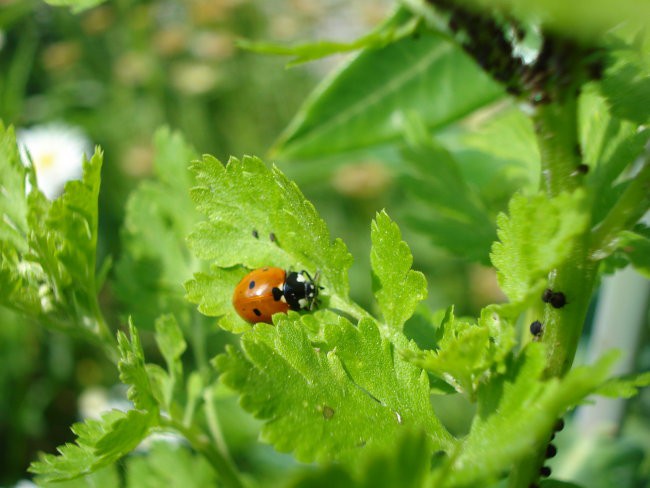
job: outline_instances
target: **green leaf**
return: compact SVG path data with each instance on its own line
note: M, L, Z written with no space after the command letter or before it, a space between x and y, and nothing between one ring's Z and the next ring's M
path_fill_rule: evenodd
M367 453L353 472L346 470L341 466L336 464L330 465L320 470L303 475L289 485L293 488L393 488L398 486L405 488L419 488L424 486L429 472L431 461L430 457L431 447L427 439L422 433L416 434L405 432L396 442L389 452Z
M310 42L292 46L288 46L270 42L255 42L247 40L239 40L237 44L244 49L264 54L285 55L295 57L288 65L291 66L321 58L338 53L344 53L366 48L380 48L412 34L416 31L420 19L414 16L407 10L399 7L389 18L372 32L348 43L343 42L323 41Z
M43 0L48 4L59 7L70 7L74 13L80 13L86 10L96 6L104 2L106 0Z
M188 305L184 298L183 283L201 266L187 250L186 237L200 217L189 196L189 192L194 183L188 165L195 155L193 150L178 133L173 133L164 128L157 131L154 137L155 155L154 165L155 179L143 182L130 196L127 202L125 219L121 234L123 252L115 267L115 292L140 328L151 328L156 317L163 313L173 313L181 319Z
M496 231L492 216L487 210L478 191L468 185L457 161L452 154L429 139L422 139L403 150L403 157L411 167L411 171L402 177L403 184L416 201L406 210L406 221L413 229L426 235L437 245L464 257L486 263L490 246L496 237Z
M639 232L629 231L625 231L621 232L616 240L617 248L619 252L619 256L624 256L625 260L631 264L638 272L649 278L650 278L650 229L637 226L636 229Z
M116 465L112 464L86 475L70 480L60 480L48 482L44 481L43 477L38 477L37 480L39 488L89 488L102 487L111 488L120 486L120 476Z
M15 247L17 251L24 253L28 247L26 236L28 231L27 220L27 206L25 185L27 170L22 163L19 156L13 128L5 129L0 121L0 167L1 171L0 190L0 214L2 218L0 222L0 240L10 246Z
M629 120L637 124L647 124L650 120L650 116L645 108L650 104L650 66L647 61L650 53L647 42L634 45L618 40L620 44L609 50L609 66L601 83L602 92L607 98L613 114L623 119ZM647 37L647 33L641 34Z
M565 414L566 410L582 402L585 397L595 392L605 380L608 372L616 356L609 354L593 365L573 368L562 378L543 379L546 362L546 354L542 343L529 343L507 374L496 378L479 392L479 408L469 433L449 459L449 465L441 472L448 475L445 486L468 486L485 485L487 480L496 478L513 465L529 456L531 447L543 444L557 419Z
M639 393L639 389L650 385L650 372L643 373L635 374L610 379L595 392L603 396L617 398L630 398L637 395Z
M158 318L155 325L156 332L155 336L156 342L160 351L165 359L168 373L161 377L163 389L163 395L165 408L170 412L172 403L174 391L181 386L183 378L183 368L180 358L187 346L180 328L174 316L172 315L165 315ZM148 374L151 375L151 369Z
M199 210L208 217L208 221L198 223L189 238L189 245L198 257L211 261L213 266L225 268L242 265L249 269L265 266L273 266L296 270L305 269L313 275L319 272L324 289L323 298L331 301L329 305L358 315L348 296L349 286L347 274L352 258L340 238L332 242L329 231L311 203L307 201L296 185L290 181L276 168L269 169L257 158L247 156L240 160L232 158L226 167L208 155L193 165L199 185L192 190L192 196ZM225 307L225 301L231 299L233 290L231 278L241 271L219 271L213 267L209 274L201 273L186 285L191 302L200 303L212 313L221 313ZM242 323L231 306L227 311L233 323ZM227 277L223 283L214 277ZM244 328L233 324L230 328Z
M501 373L505 371L505 361L515 344L515 329L510 323L500 316L494 307L484 309L477 324L454 318L453 307L449 307L441 325L442 333L435 350L420 352L406 352L406 358L444 381L461 393L468 395L474 401L479 386L490 379L492 373Z
M510 202L508 215L500 214L497 219L499 242L495 242L492 248L491 259L498 271L499 285L511 301L518 302L525 300L530 294L531 290L539 287L546 279L548 272L563 262L571 253L574 241L581 236L589 224L589 214L586 208L586 200L584 191L579 190L571 194L562 194L550 199L541 193L529 197L519 194L514 196Z
M144 362L144 354L137 330L132 321L129 321L129 331L130 341L122 331L118 331L118 346L120 354L119 368L121 381L130 386L127 395L129 399L134 403L135 408L145 410L157 412L157 401L154 395L151 383Z
M84 422L73 425L72 430L77 436L76 444L66 444L58 448L59 455L41 454L39 461L31 463L29 471L38 475L38 479L47 482L67 480L91 473L115 462L135 448L147 435L154 422L152 414L135 410L124 412L113 410L103 415L100 420L89 419Z
M427 376L423 371L403 360L394 350L394 346L380 335L377 324L372 319L362 319L357 328L343 318L334 319L322 325L319 341L312 345L306 332L318 326L313 316L302 316L299 321L296 314L290 312L289 316L275 315L275 326L260 324L242 335L242 352L230 347L226 354L216 357L216 363L223 382L240 393L242 407L265 421L261 437L280 451L292 452L301 461L338 461L353 463L365 449L391 447L399 433L410 430L426 432L436 449L448 449L453 442L430 409Z
M153 442L145 456L134 456L126 459L126 488L134 488L168 486L175 487L199 487L218 486L215 471L204 457L193 453L184 446L165 442Z
M242 267L235 267L226 269L212 266L209 272L198 272L194 274L194 278L185 284L187 300L198 305L198 309L202 314L213 317L222 317L218 324L224 329L234 333L240 333L250 329L250 324L233 315L232 300L232 291L248 271Z
M274 149L278 157L290 160L304 160L387 144L401 139L403 132L403 114L415 111L422 115L428 128L436 129L456 122L477 109L503 97L503 90L457 47L439 35L426 31L417 36L404 38L383 48L365 50L326 79L316 88L277 142Z
M413 258L407 243L401 240L401 234L397 224L391 221L387 214L383 211L378 213L371 227L372 248L370 256L373 273L373 290L386 323L393 328L401 330L406 320L412 316L418 303L427 297L426 279L422 273L411 270Z
M108 343L112 338L97 311L96 252L97 238L97 202L99 190L102 155L98 149L90 160L84 162L82 180L68 181L62 196L53 201L48 201L37 188L33 170L24 168L18 157L13 130L0 126L0 186L5 190L0 193L0 250L2 257L0 264L0 282L3 292L0 296L0 303L42 320L47 325L70 329L95 339L100 335ZM25 194L25 177L30 178L31 188L29 195Z

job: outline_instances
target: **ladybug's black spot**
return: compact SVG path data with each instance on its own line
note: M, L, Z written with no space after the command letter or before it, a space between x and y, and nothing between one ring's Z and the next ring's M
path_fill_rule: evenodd
M261 311L259 309L255 308L254 307L253 312L258 317L262 315Z
M255 281L253 280L251 281L250 281L249 285L249 289L253 289L255 286Z
M272 289L272 294L275 301L279 301L283 295L283 291L276 287L275 287L273 288Z

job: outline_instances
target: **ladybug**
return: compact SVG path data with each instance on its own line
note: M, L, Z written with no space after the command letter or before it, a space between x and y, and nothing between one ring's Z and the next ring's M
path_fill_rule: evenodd
M251 271L238 283L234 290L232 303L238 314L245 320L251 323L265 322L272 323L271 316L276 313L286 313L290 310L298 311L303 310L312 310L316 304L319 287L316 283L318 275L313 280L307 271L291 272L275 267L265 267Z

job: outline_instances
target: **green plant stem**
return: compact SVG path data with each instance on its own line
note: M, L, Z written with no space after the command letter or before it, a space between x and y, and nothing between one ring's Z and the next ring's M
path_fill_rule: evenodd
M223 485L229 488L244 488L244 484L241 479L237 470L230 460L224 457L214 446L209 438L202 433L198 432L194 429L186 427L180 423L170 419L165 419L162 423L183 435L194 449L205 457L219 475Z
M559 309L548 304L543 304L541 321L544 326L542 341L547 347L547 367L544 374L549 378L563 376L572 365L595 282L597 264L589 259L589 235L585 234L575 242L567 260L548 274L548 286L553 292L563 292L568 303ZM551 104L539 106L534 117L534 121L541 157L542 187L549 198L576 190L580 184L575 168L580 164L577 128L577 104L575 98L570 97L561 104ZM544 462L546 446L550 438L550 434L538 440L530 456L514 467L509 479L509 488L527 487L539 479L539 471Z
M230 462L232 462L226 442L221 429L217 412L214 403L213 387L210 387L205 390L203 398L204 402L204 408L209 430L222 456Z
M571 191L578 187L579 181L575 173L576 169L580 162L580 156L577 129L577 100L571 97L562 104L551 104L538 106L533 118L541 159L541 165L542 187L550 198L564 191Z

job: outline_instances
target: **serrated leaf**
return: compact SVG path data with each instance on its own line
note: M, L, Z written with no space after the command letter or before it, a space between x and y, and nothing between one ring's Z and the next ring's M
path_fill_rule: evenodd
M589 215L586 205L585 193L579 190L571 194L564 193L550 199L541 193L529 197L519 194L514 196L509 205L508 214L500 214L497 219L499 242L495 242L492 248L491 259L498 271L498 280L501 288L511 301L516 302L524 300L533 288L538 287L546 278L549 271L563 262L572 251L574 240L583 234L589 224Z
M639 393L639 389L650 385L650 372L643 373L635 374L610 379L599 388L596 393L603 396L617 398L631 398Z
M492 307L484 309L477 324L458 319L454 316L453 307L449 307L441 324L442 334L434 350L419 352L406 352L406 358L444 381L461 393L468 395L473 401L480 384L488 381L491 373L502 373L505 369L505 361L515 344L515 328Z
M0 264L0 284L3 290L0 301L4 305L40 319L46 324L73 328L85 335L107 334L107 329L97 316L96 248L97 242L97 207L102 161L102 154L98 149L89 161L84 161L82 179L68 182L62 195L54 201L48 201L37 188L33 169L23 167L18 157L13 131L0 126L0 187L5 188L0 194L0 250L2 257ZM29 195L25 194L25 177L30 178L31 188Z
M124 251L116 264L116 294L141 328L151 328L156 318L162 313L174 313L180 318L188 306L183 297L184 293L183 284L201 266L187 250L186 237L200 217L188 195L194 180L188 166L196 154L180 135L164 128L158 130L154 137L155 154L154 167L156 179L142 182L127 200L124 224L120 234Z
M404 488L419 488L425 485L431 462L430 456L431 448L425 435L421 433L415 434L407 432L397 440L393 448L387 453L380 452L370 453L361 460L354 470L347 470L338 464L330 465L320 470L303 475L289 485L293 488L393 488L398 486Z
M213 266L224 268L242 265L250 269L266 266L275 266L296 270L304 269L313 274L320 273L320 283L325 288L323 295L329 298L333 306L346 310L351 308L348 297L349 287L347 273L352 260L342 240L337 239L332 243L329 231L311 203L307 201L295 184L287 179L277 168L268 169L259 158L245 156L242 161L232 158L226 167L209 155L193 165L199 185L192 190L192 196L199 210L208 217L208 221L199 223L189 238L189 244L197 256L212 262ZM231 299L233 289L230 280L222 283L213 278L225 272L212 268L211 275L200 274L187 285L191 301L201 303L213 313L223 313L224 302ZM230 306L227 318L235 317L234 309Z
M373 274L373 290L383 316L386 323L393 328L401 330L406 320L412 316L418 303L427 297L427 286L426 279L422 273L411 269L413 258L407 243L401 240L401 234L397 225L383 211L378 213L371 226L372 247L370 256Z
M159 349L165 359L169 371L178 371L181 367L179 359L185 350L187 345L185 341L181 330L174 316L172 315L165 315L158 318L155 325L156 334L155 338Z
M293 452L299 460L323 462L337 460L348 463L355 461L365 449L389 447L401 431L413 430L426 432L437 449L448 449L453 441L430 410L427 375L401 358L386 339L382 339L376 323L369 319L363 319L357 328L343 318L323 325L323 341L314 346L307 337L309 315L299 320L292 312L289 317L277 315L275 326L260 324L242 335L242 352L230 347L225 354L217 357L216 362L223 382L240 393L242 406L257 417L267 421L262 428L262 438L274 445L277 450Z
M154 421L153 416L149 413L133 410L126 412L113 410L103 415L100 420L87 420L83 423L75 424L72 428L73 432L77 435L76 444L66 444L58 448L59 455L41 454L39 461L32 463L29 470L38 475L39 481L48 482L67 480L91 473L115 462L135 448L146 436Z
M120 359L118 365L121 381L130 386L127 395L137 409L152 411L157 411L157 403L144 362L144 354L137 331L132 321L129 321L129 333L130 339L121 331L118 332L118 347L120 355Z
M97 487L104 488L115 488L120 486L120 476L116 465L112 464L86 475L70 480L60 480L48 482L44 481L43 477L38 477L36 481L39 488L93 488Z
M232 314L232 292L237 284L245 275L248 271L242 267L235 267L227 269L212 266L209 272L198 272L194 274L194 278L185 283L186 297L189 302L197 304L199 312L210 317L223 317L219 322L221 327L233 333L239 333L249 330L252 326L236 315Z
M448 125L503 96L503 90L483 72L458 48L441 36L425 30L418 36L405 38L380 49L365 50L325 80L313 92L275 145L275 151L280 158L292 160L306 160L395 142L403 136L402 114L414 111L421 113L428 128L433 129Z
M529 343L507 375L496 378L479 393L479 408L469 433L459 446L458 451L450 456L450 467L442 471L448 474L445 486L472 486L493 479L530 454L531 446L543 444L557 419L565 414L566 410L578 404L588 395L595 392L605 380L608 372L616 356L610 354L591 366L577 367L571 370L561 379L555 378L544 380L543 376L546 365L546 354L542 343Z

